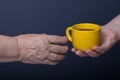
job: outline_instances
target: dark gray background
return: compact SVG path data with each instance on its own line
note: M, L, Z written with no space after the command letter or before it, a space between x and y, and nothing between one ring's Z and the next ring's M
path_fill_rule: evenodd
M15 36L20 34L33 33L44 33L60 35L65 35L65 29L69 26L77 23L84 22L91 22L103 25L110 21L111 19L120 13L120 0L0 0L0 34L4 35ZM75 80L76 78L81 79L95 79L110 78L114 78L119 77L120 67L120 43L117 43L112 49L105 54L97 58L91 58L89 57L85 58L81 58L75 55L69 50L65 59L55 66L41 65L36 65L17 63L18 62L10 63L1 63L0 66L0 78L12 78L25 79L23 78L30 79L28 78L35 79L70 79L68 78L73 79ZM71 43L67 43L71 49Z

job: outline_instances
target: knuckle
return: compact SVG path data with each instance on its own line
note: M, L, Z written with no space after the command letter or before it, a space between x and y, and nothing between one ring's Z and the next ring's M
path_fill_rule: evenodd
M68 51L68 47L64 46L63 47L59 47L58 50L60 53L64 53Z
M51 58L52 60L56 60L57 59L57 55L55 53Z
M59 60L61 60L65 58L65 55L60 55L58 59Z
M66 52L70 49L68 48L70 47L66 46L65 47Z
M55 48L56 52L58 52L58 53L62 51L61 46L60 48L59 46Z

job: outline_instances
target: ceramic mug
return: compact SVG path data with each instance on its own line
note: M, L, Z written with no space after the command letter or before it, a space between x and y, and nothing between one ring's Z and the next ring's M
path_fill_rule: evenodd
M78 50L83 51L83 52L89 49L89 50L93 48L95 46L99 46L100 44L100 40L101 34L100 36L101 29L100 25L92 23L78 23L80 24L76 24L67 28L66 31L66 35L70 42L71 40L72 43L74 48Z

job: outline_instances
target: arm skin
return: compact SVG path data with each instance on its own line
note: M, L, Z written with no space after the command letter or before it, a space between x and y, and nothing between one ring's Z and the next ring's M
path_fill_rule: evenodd
M102 27L101 36L102 34L101 39L101 44L102 45L93 47L93 50L88 50L85 52L84 53L78 50L77 50L74 48L71 49L72 51L73 52L77 55L81 57L86 57L87 56L94 57L98 57L98 56L103 54L107 51L111 49L119 40L120 42L120 14L114 18L109 22L103 26Z
M43 34L24 34L22 35L21 35L13 37L0 35L0 60L1 64L3 62L12 62L17 61L25 63L34 64L43 64L54 65L58 64L58 62L62 60L62 58L63 60L65 56L64 52L65 54L68 50L68 47L64 45L60 45L60 44L64 44L69 40L64 36L51 35Z
M20 53L19 55L18 43L16 39L12 37L0 35L0 62L8 62L17 61L15 60L19 57Z
M105 25L103 26L106 28L107 28L116 33L120 41L120 14L114 18L108 23Z

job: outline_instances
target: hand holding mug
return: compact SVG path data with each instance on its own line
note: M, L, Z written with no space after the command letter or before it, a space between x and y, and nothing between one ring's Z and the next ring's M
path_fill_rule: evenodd
M87 56L94 57L98 57L98 56L103 54L112 48L119 40L118 34L112 30L106 27L107 26L102 26L101 35L101 42L100 46L96 46L92 48L94 49L90 50L88 50L85 52L84 53L79 50L78 50L74 48L71 49L72 51L73 52L77 55L81 57L86 57Z
M84 56L84 53L88 50L92 50L94 46L99 46L100 44L101 34L100 36L101 32L101 27L99 25L91 23L79 23L81 24L76 24L72 26L67 28L66 31L66 35L70 41L71 41L74 48L73 51L77 50L81 51Z

